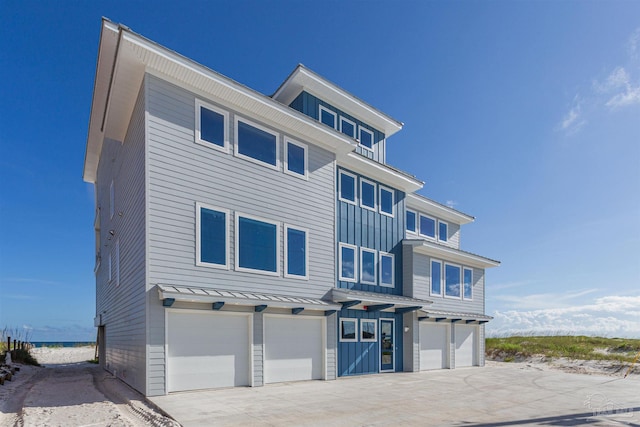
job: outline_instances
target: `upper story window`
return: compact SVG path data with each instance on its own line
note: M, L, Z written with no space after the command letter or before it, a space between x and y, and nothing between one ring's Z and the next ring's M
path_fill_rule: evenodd
M346 202L350 203L355 204L356 196L356 176L344 171L340 171L339 176L339 199Z
M376 285L376 252L377 251L361 247L360 250L360 282L364 284Z
M373 146L374 136L372 132L360 126L359 131L359 141L360 145L367 149L372 150L373 150Z
M394 287L394 255L392 254L380 252L380 285L383 286Z
M308 278L308 246L307 231L302 229L292 227L292 226L285 225L285 277Z
M417 232L416 222L417 218L416 211L406 210L406 229L408 232L415 233Z
M349 136L353 138L355 138L356 134L356 124L352 121L344 117L340 117L340 131L344 134Z
M289 139L285 139L285 173L301 177L306 179L308 176L308 168L307 161L308 163L307 146Z
M445 285L444 289L445 291L445 297L461 298L461 271L460 267L452 264L445 263Z
M448 239L448 225L446 222L438 221L438 239L441 241L446 242Z
M196 108L195 141L200 144L227 152L229 143L228 130L228 124L229 114L228 112L196 99L195 104Z
M431 262L431 281L430 294L434 296L442 296L442 262L433 260Z
M339 279L345 281L356 282L357 260L356 253L357 249L355 246L343 243L339 243Z
M279 243L280 227L278 223L270 221L262 220L253 217L242 215L236 213L236 270L244 271L257 272L275 275L279 275Z
M463 299L469 299L469 300L473 298L472 286L473 276L473 270L467 268L463 268Z
M236 134L235 153L237 156L245 158L276 169L278 168L278 134L266 128L254 123L250 123L243 119L236 118L235 124L236 124L235 130Z
M376 211L376 185L372 182L362 178L360 180L360 203L361 207L372 210Z
M228 225L229 211L196 203L196 265L223 268L227 269L229 265Z
M337 114L334 112L319 104L319 121L337 130Z
M379 197L379 207L380 213L390 216L394 216L394 194L393 190L380 186Z
M431 238L435 238L436 228L435 230L436 224L436 219L420 214L419 217L419 234L423 236Z

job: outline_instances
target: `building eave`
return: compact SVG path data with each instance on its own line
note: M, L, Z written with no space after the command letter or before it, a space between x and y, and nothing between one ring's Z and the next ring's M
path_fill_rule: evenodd
M418 210L425 213L433 215L441 219L461 225L473 222L476 219L472 216L449 207L420 195L416 194L407 194L407 208L414 210Z
M452 248L424 239L406 239L402 242L404 246L412 246L414 252L438 258L444 261L449 261L458 263L473 267L482 268L489 268L499 266L501 262L468 252Z
M409 193L416 191L423 187L424 183L411 175L389 166L367 158L355 152L350 152L337 157L338 165L376 180L382 183L403 191Z

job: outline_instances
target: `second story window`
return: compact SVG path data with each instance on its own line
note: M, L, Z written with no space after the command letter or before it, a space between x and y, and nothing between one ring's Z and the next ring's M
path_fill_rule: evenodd
M376 252L377 251L365 248L360 248L360 279L361 283L365 284L376 285Z
M473 295L472 288L473 274L473 270L467 268L463 268L463 299L472 299Z
M236 270L258 272L268 274L279 275L279 241L280 227L278 223L259 219L242 215L236 213Z
M199 100L196 100L196 126L195 130L196 142L203 145L222 150L226 152L228 148L228 127L227 125L229 116L228 112L208 104L206 104Z
M394 254L384 253L380 252L380 285L383 286L394 287Z
M431 279L430 294L433 296L442 296L442 265L440 261L431 260Z
M459 266L454 265L445 263L445 283L444 292L446 297L460 298L461 294L461 270Z
M355 204L356 196L356 177L349 173L342 171L339 174L339 199L346 202L350 203Z
M236 119L236 130L235 155L246 158L276 169L278 168L278 134L256 124L251 124L244 120Z
M285 225L285 277L308 278L307 256L308 248L307 231L302 229L298 229L287 225Z
M357 278L356 279L357 263L356 250L357 250L355 246L343 243L339 243L339 279L345 281L352 282L356 282Z
M334 112L321 105L319 107L319 121L337 130L337 114Z
M196 202L196 265L223 268L227 269L229 264L228 249L228 220L229 212L226 210L203 205Z
M360 126L359 131L359 141L360 145L367 149L372 150L373 150L373 143L374 137L372 132Z
M350 136L351 138L355 138L356 134L356 124L352 121L343 117L340 117L340 131L344 134Z

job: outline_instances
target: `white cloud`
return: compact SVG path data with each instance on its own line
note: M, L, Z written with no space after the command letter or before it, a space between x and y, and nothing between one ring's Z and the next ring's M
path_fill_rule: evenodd
M624 67L620 66L611 71L604 83L594 82L594 87L595 91L604 95L609 99L606 101L605 106L612 109L630 106L636 104L640 104L640 84L635 85L629 72Z
M446 203L447 206L451 208L454 208L458 203L458 202L451 200L447 200Z
M562 120L559 126L560 129L566 133L564 134L571 135L577 133L587 122L582 116L582 110L580 97L577 94L574 98L572 107Z
M628 41L627 45L629 56L632 60L637 60L640 54L640 27L633 32Z
M572 301L578 298L592 293L597 291L597 289L589 289L585 290L580 290L573 292L567 292L562 294L548 293L525 295L496 295L492 300L508 303L510 307L515 309L530 310L570 307Z

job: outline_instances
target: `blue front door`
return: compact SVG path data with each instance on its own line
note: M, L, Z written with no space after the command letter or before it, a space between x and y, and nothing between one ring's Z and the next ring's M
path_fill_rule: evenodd
M394 350L395 346L394 331L394 320L390 319L380 319L380 370L381 372L394 371L394 366L395 354Z

